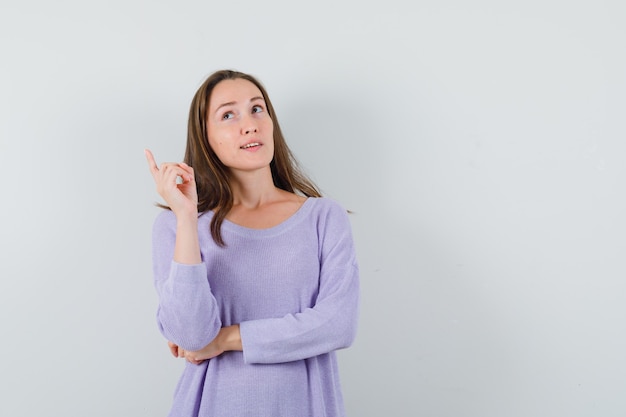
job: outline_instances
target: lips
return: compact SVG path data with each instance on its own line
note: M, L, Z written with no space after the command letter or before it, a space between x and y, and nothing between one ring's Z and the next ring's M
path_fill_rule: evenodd
M255 148L261 146L261 143L259 142L250 142L240 147L240 149L248 149Z

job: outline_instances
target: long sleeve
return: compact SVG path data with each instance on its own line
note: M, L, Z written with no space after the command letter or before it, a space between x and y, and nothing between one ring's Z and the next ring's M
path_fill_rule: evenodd
M218 306L212 292L207 276L207 267L205 263L194 265L186 265L173 262L176 226L176 219L173 213L166 211L157 216L153 226L152 245L154 281L159 300L157 312L157 322L160 330L165 338L190 351L199 350L211 342L217 335L221 327L221 323Z
M314 305L299 312L281 317L251 320L240 323L240 329L245 363L279 363L303 359L327 353L351 345L356 335L359 305L359 274L349 220L347 213L338 204L330 204L325 212L317 220L317 231L319 242L319 289Z

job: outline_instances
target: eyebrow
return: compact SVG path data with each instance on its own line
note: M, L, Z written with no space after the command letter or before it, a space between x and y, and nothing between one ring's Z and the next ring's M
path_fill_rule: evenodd
M214 113L216 113L223 107L224 107L236 104L238 102L234 101L230 101L232 102L227 102L222 104L217 107ZM264 102L264 97L260 96L255 96L250 99L249 102L257 101L258 100L263 100Z

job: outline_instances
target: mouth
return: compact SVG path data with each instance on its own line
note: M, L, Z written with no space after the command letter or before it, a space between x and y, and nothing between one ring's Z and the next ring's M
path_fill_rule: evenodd
M261 143L257 142L252 142L250 143L249 143L240 147L240 149L248 149L257 147L261 146Z

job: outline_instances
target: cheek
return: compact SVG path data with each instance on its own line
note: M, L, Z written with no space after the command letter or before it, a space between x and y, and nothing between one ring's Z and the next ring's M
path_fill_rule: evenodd
M220 134L215 132L215 129L211 129L213 130L209 134L207 131L207 137L209 145L212 147L220 146L223 142L223 139Z
M222 144L221 141L213 139L209 139L208 142L209 146L216 155L222 154L221 153Z

